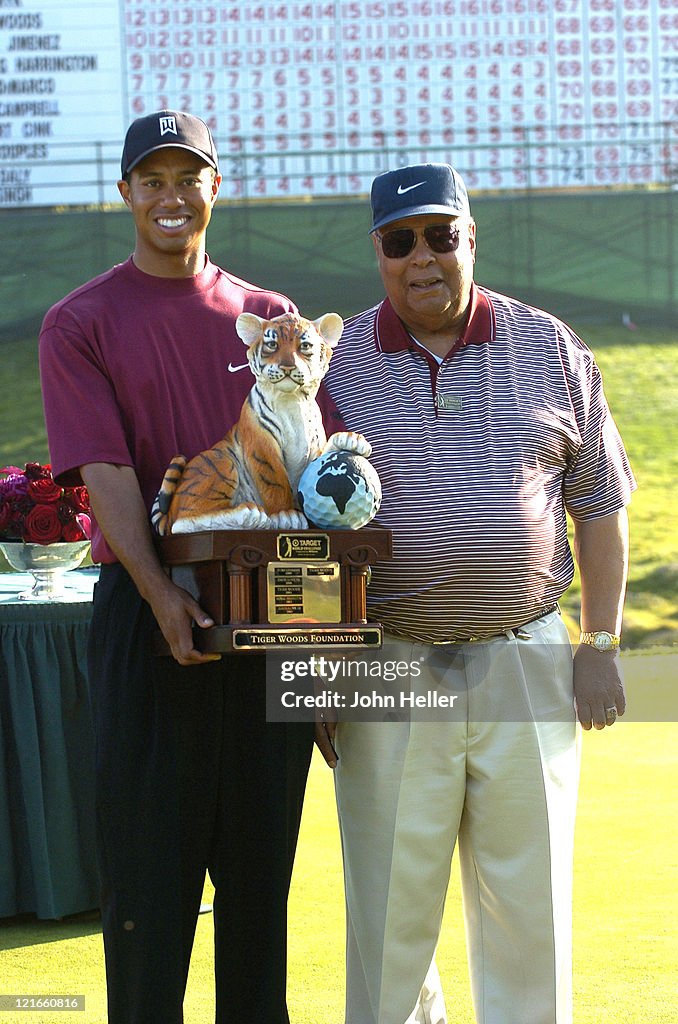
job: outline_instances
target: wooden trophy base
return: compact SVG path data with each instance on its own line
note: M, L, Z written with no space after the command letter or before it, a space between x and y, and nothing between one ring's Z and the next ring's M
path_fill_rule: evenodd
M379 648L383 643L382 625L367 621L366 592L371 564L392 557L391 530L368 525L359 530L225 530L173 535L157 539L160 558L173 582L189 592L216 623L213 627L194 630L196 648L209 652L255 652L318 648ZM157 653L169 655L169 648L160 636Z

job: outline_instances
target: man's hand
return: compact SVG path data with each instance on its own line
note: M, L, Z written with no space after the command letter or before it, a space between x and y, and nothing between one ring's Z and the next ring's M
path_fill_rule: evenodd
M108 543L120 561L128 571L141 595L151 607L162 633L178 663L182 665L200 664L220 659L220 654L203 654L194 647L192 632L193 622L204 629L215 624L190 594L173 583L160 564L152 539L148 513L144 504L136 473L132 467L103 463L91 463L81 467L81 476L89 492L93 511L98 524Z
M338 716L335 708L327 707L316 707L315 714L315 742L329 767L335 769L338 760L334 745ZM322 691L322 683L315 679L315 689L316 699Z
M155 618L175 660L181 665L200 664L221 659L221 655L217 653L202 653L194 645L192 629L194 623L203 629L214 625L214 621L210 618L188 592L174 585L168 579L168 585L163 587L161 591L154 594L149 600Z
M623 684L620 677L618 654L599 652L589 645L581 644L574 655L574 689L577 714L583 728L588 731L593 727L599 730L611 725L625 712L625 698Z
M574 545L581 578L581 631L586 632L606 631L616 635L621 634L622 614L628 566L628 521L626 510L622 508L615 513L596 519L585 521L574 520ZM625 701L617 652L601 652L586 644L580 644L574 656L574 687L578 717L584 729L602 729L624 713Z

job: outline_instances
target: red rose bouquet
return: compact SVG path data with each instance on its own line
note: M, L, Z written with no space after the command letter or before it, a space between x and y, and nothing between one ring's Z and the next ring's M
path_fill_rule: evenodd
M65 488L55 483L50 466L37 463L27 463L24 470L10 466L0 470L4 477L0 477L0 538L47 545L62 542L71 543L91 539L91 511L88 493L84 486Z

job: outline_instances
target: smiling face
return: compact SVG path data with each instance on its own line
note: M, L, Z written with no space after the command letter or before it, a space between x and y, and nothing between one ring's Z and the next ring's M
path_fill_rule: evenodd
M387 225L372 236L382 280L389 299L396 313L415 337L424 344L433 341L443 354L464 329L469 305L476 250L475 223L470 217L453 217L435 214L404 218ZM384 255L378 234L401 228L410 228L417 234L414 247L408 255L398 258L389 258ZM424 237L424 229L431 225L454 224L459 230L459 245L452 251L438 254L430 248Z
M205 235L221 179L199 156L179 148L164 148L151 153L132 170L127 181L119 181L118 188L135 221L136 239L134 262L139 269L154 276L179 277L195 275L203 269L205 261Z

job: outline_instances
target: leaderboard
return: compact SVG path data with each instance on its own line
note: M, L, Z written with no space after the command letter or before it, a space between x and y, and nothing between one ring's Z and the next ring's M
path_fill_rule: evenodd
M237 0L0 0L0 206L73 205L116 201L115 181L122 137L130 119L166 107L194 111L212 126L222 158L222 199L347 196L366 192L375 173L398 164L442 160L456 164L473 190L544 189L668 184L678 181L678 0L340 0L336 2L250 2Z

